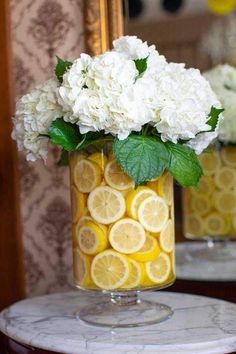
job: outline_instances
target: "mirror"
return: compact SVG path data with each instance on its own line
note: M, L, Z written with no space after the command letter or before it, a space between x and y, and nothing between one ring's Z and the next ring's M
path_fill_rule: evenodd
M236 60L236 46L235 42L236 34L236 17L233 13L233 9L226 6L227 0L222 6L222 1L218 1L221 7L217 7L217 1L205 0L123 0L124 12L124 33L130 35L135 35L151 44L155 44L159 53L165 55L168 61L179 62L185 62L187 67L199 68L202 72L217 64L226 62L234 64ZM177 241L183 241L181 203L180 189L176 186L176 191L175 195L176 201L176 235ZM229 12L225 15L220 17L219 13L225 13Z

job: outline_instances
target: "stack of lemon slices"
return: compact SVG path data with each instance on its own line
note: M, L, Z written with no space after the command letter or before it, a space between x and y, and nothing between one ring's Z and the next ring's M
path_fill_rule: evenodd
M87 288L98 288L106 290L131 289L153 286L162 286L172 281L174 277L174 234L172 177L166 173L158 179L135 189L133 181L120 168L113 156L107 156L99 152L88 155L81 153L74 154L70 160L72 186L71 190L73 231L74 278L77 285Z
M218 238L236 235L236 148L227 146L220 151L210 151L204 153L199 157L204 171L204 175L201 179L197 188L192 188L185 190L183 199L185 220L184 221L185 233L187 237L198 238L209 236Z

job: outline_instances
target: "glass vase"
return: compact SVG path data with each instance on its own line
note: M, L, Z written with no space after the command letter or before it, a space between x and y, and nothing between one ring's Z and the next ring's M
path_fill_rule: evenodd
M158 178L136 188L133 181L121 170L111 150L111 146L108 144L99 149L91 149L80 152L74 152L70 154L70 171L72 215L72 232L74 283L77 288L105 294L95 306L89 306L81 311L78 316L83 321L96 325L114 327L122 327L139 326L162 321L171 316L172 312L168 306L154 302L140 300L139 293L145 290L158 290L171 285L175 279L174 238L174 220L173 181L171 176L166 172Z
M198 251L198 256L213 260L222 260L236 257L236 250L229 244L229 240L236 239L236 147L232 146L222 146L219 144L212 147L205 152L201 154L199 158L203 168L204 175L196 188L183 189L183 208L184 234L187 239L196 240L203 240L207 241L205 250Z

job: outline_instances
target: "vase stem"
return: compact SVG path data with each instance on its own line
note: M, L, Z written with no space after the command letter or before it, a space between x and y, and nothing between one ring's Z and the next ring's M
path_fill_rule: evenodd
M138 292L137 291L134 291L130 292L125 292L127 293L117 292L111 293L111 297L110 299L112 303L121 306L136 305L140 303L141 303L141 301L138 296Z

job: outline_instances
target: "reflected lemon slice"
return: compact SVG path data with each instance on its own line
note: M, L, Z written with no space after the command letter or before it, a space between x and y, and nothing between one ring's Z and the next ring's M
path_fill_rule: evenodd
M200 162L204 171L204 174L207 175L211 175L215 174L218 169L220 168L221 164L220 158L219 158L218 154L214 153L206 153L208 152L201 154L199 157Z
M232 189L236 187L236 174L235 170L229 167L220 167L222 168L218 171L217 172L214 177L215 183L218 188L226 191L227 190Z

